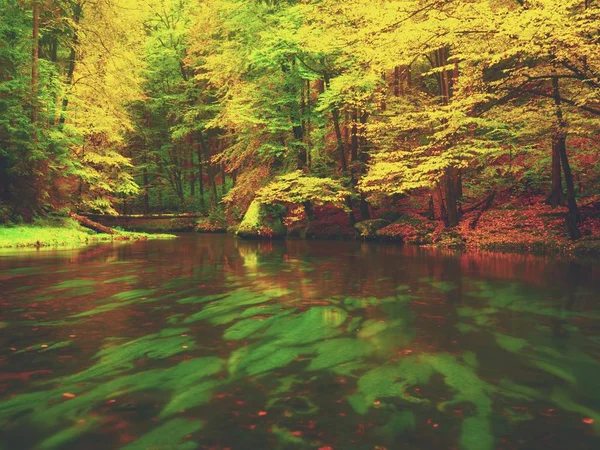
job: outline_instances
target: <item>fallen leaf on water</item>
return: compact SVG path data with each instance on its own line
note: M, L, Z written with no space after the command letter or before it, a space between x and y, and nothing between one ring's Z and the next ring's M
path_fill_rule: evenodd
M594 423L594 419L590 418L584 418L583 421L583 423L588 424L592 424Z
M267 412L265 411L259 411L258 414L258 416L266 416L267 414Z
M63 397L67 399L71 399L76 397L76 394L70 393L63 393L62 396Z

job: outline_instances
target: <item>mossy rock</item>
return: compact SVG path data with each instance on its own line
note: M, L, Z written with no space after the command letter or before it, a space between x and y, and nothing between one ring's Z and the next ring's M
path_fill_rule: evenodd
M370 220L366 220L355 224L354 226L360 233L361 237L366 238L371 238L376 237L376 232L381 229L390 224L391 222L387 220L383 219L372 219Z
M349 239L357 239L359 235L358 231L349 225L342 225L334 223L328 223L324 221L311 221L308 225L305 231L305 237L308 239L338 239L342 240Z
M385 220L391 223L395 222L401 218L402 216L403 215L399 212L395 211L383 211L379 213L378 214L378 218L384 220Z
M280 238L284 237L287 231L282 220L282 212L275 206L269 206L254 200L250 205L244 216L244 217L237 230L236 235L242 238L252 239L271 238Z

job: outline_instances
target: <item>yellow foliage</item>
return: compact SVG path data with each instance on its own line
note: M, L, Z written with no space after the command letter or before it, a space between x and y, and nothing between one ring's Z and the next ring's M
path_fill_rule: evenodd
M352 194L342 186L340 182L329 178L321 178L306 176L299 170L294 172L278 177L268 185L258 191L256 198L261 204L288 203L301 204L305 202L310 202L316 205L322 205L328 203L332 203L344 207L346 198Z

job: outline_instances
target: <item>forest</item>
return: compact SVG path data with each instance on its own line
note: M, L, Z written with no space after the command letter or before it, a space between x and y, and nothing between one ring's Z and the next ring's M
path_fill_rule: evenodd
M0 0L0 450L576 450L600 450L600 0Z
M120 217L163 215L188 218L186 227L200 231L231 231L243 237L342 237L393 240L450 247L600 253L600 3L590 0L273 0L0 0L0 222L8 226L42 222L49 217L90 217L110 224Z

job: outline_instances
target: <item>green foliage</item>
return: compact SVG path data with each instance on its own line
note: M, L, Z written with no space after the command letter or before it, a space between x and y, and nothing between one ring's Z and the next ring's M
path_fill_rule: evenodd
M133 8L122 8L107 4L93 6L76 2L56 2L40 6L40 15L36 24L39 34L37 45L39 49L36 60L31 57L33 19L29 4L26 8L13 0L3 0L0 6L0 117L0 173L2 198L11 208L10 218L23 217L29 220L35 214L45 214L54 209L75 206L102 212L115 213L113 206L121 197L135 194L138 189L129 172L131 165L122 153L122 133L128 122L123 106L136 96L136 64L133 50L138 32L122 33L124 26L130 27L135 24ZM138 4L137 0L128 0L129 7Z
M67 207L113 214L122 206L124 210L197 211L211 215L198 226L203 230L224 229L240 220L256 194L261 204L333 204L344 209L358 197L373 204L395 203L400 195L434 193L441 212L457 211L460 203L498 188L520 194L544 194L550 179L551 137L566 134L567 152L583 195L596 196L600 164L593 145L600 130L598 70L598 39L592 30L600 15L595 2L541 0L528 5L489 1L422 4L416 1L366 1L272 2L232 0L209 0L199 3L188 0L123 0L119 5L58 2L41 9L38 62L31 57L32 33L31 5L20 6L15 0L1 0L0 24L0 220L30 220L34 214ZM558 81L561 118L551 92L553 79ZM249 235L261 234L252 211ZM39 72L38 81L31 83L33 65ZM278 225L262 235L281 232Z

